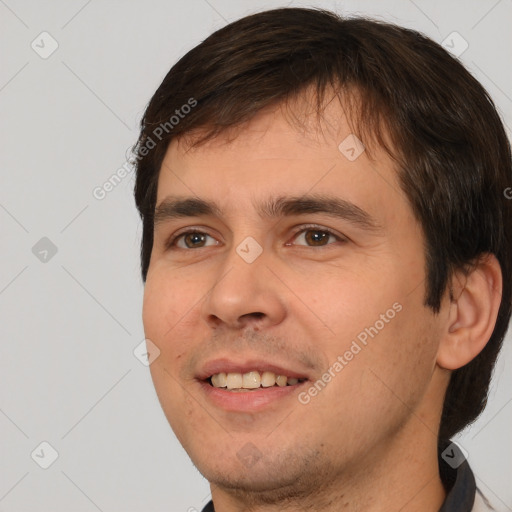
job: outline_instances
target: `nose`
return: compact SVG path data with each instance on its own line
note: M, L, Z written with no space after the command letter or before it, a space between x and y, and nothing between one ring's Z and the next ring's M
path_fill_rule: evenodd
M234 330L240 330L251 326L255 330L265 329L277 325L283 321L286 315L286 310L279 281L267 267L266 258L262 255L255 261L251 263L245 262L234 250L219 271L215 283L202 304L202 317L211 328L216 329L223 327Z

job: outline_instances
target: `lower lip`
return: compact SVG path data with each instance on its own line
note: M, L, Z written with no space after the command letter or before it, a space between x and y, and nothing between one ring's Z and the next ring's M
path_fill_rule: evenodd
M214 387L207 382L201 381L201 386L208 399L215 405L227 411L234 412L256 412L263 409L272 404L276 404L280 401L295 394L297 390L307 383L307 381L294 385L281 387L277 386L266 388L260 388L252 391L242 392L235 392L229 391L224 388L218 388Z

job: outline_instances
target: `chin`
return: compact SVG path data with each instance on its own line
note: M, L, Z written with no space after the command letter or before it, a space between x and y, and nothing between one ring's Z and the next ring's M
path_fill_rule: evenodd
M298 500L306 500L311 494L320 490L325 482L321 475L326 476L322 471L311 474L307 467L277 467L269 463L258 468L248 468L242 471L237 464L233 463L231 467L211 468L201 472L212 486L212 494L215 495L215 488L219 489L244 503L245 506L255 507L279 503L283 505Z
M253 492L267 492L274 491L283 487L289 486L295 479L289 479L283 476L278 480L269 476L268 472L264 471L259 471L255 474L250 474L252 471L243 474L239 471L234 470L230 471L216 471L202 475L211 483L230 491Z
M266 502L267 497L270 503L278 499L296 498L309 493L312 489L320 487L329 477L332 471L332 465L315 450L305 450L309 453L300 453L295 449L284 450L280 453L275 449L270 449L266 455L258 451L252 443L248 443L236 453L228 449L220 456L217 451L207 460L203 457L191 457L198 470L213 486L219 487L233 495L244 495L247 499L247 494L257 493L258 497ZM199 453L203 455L209 451L205 450Z

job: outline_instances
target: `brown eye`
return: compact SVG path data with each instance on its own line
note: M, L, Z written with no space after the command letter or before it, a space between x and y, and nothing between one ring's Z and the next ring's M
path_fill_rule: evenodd
M300 245L305 245L313 247L320 247L328 245L340 239L335 235L329 231L320 229L305 229L295 238L294 243L298 243Z
M331 234L323 231L313 230L308 230L305 235L305 240L311 245L316 246L321 245L325 245L331 235Z
M217 241L207 234L202 232L194 231L190 231L179 235L173 240L171 244L181 249L191 249L200 248L213 245L217 245Z
M205 246L204 245L206 239L206 237L204 234L200 233L189 233L189 234L184 235L183 240L185 244L188 248L199 247Z

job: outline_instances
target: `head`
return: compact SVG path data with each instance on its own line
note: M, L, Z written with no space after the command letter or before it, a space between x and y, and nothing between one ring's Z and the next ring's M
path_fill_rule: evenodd
M146 334L162 353L150 367L157 393L173 429L198 468L211 481L237 489L251 481L255 489L267 489L266 475L283 484L300 480L303 468L317 468L318 482L359 463L371 445L376 453L408 433L428 429L428 436L447 440L475 420L484 408L493 369L511 314L512 202L503 194L512 181L510 146L495 107L482 86L440 46L415 31L360 18L344 19L323 10L279 9L249 16L218 30L172 67L146 108L136 149L136 203L143 220L142 275L145 282L144 323ZM204 388L211 361L228 358L271 361L308 380L283 400L286 407L265 406L257 413L228 411L211 403ZM245 452L257 462L248 466L242 462Z

